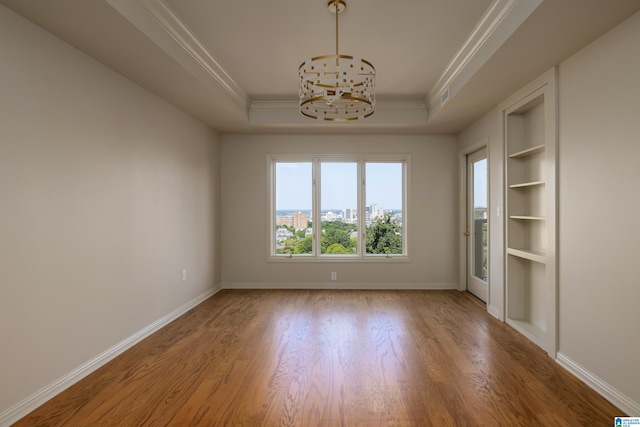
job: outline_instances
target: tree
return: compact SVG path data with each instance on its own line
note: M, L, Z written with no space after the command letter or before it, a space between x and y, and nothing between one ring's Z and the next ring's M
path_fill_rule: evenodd
M326 254L349 254L353 253L352 251L346 248L339 243L335 243L326 248Z
M340 221L323 221L321 224L323 231L334 230L340 230L348 232L357 231L357 225L352 223L347 223Z
M403 254L402 227L397 220L392 219L392 214L388 212L376 220L374 224L368 227L366 233L366 252L370 254Z
M282 243L282 248L279 248L277 251L278 254L291 254L295 253L295 251L297 240L294 238L288 238L290 239L285 239Z
M322 253L328 253L327 251L329 247L335 244L338 244L350 252L346 253L355 253L355 246L353 245L353 241L350 236L350 233L342 229L338 228L331 227L326 229L325 229L322 235L321 242Z
M295 254L308 254L312 253L313 244L313 240L312 236L309 236L301 240L298 240L295 246L294 251Z

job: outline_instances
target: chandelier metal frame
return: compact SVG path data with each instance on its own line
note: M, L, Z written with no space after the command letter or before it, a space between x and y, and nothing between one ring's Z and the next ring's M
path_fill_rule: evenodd
M336 15L336 55L325 55L309 58L299 66L300 85L299 89L300 111L304 116L314 119L328 121L350 121L362 119L373 115L375 106L375 68L370 62L361 58L339 54L339 14L346 10L346 3L342 0L329 0L328 9Z

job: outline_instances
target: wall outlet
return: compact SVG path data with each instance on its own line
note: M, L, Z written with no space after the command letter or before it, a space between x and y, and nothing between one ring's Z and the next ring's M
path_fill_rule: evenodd
M331 279L332 281L336 281L337 279L337 272L331 272Z
M182 270L182 281L186 281L187 279L187 270L188 269L184 268Z

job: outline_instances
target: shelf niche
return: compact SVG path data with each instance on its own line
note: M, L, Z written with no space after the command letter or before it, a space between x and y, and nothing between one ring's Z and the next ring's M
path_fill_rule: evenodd
M546 351L554 359L557 351L557 294L555 250L556 240L556 148L557 130L556 107L556 69L554 68L501 104L505 149L505 225L506 249L505 254L506 322Z

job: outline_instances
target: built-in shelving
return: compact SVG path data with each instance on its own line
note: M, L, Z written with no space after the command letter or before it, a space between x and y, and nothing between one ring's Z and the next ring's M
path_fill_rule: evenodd
M556 208L555 203L556 102L555 89L555 70L551 70L501 105L503 115L505 151L505 234L507 247L505 252L506 322L545 350L554 358L557 348L557 322L556 307L557 303L555 229Z

